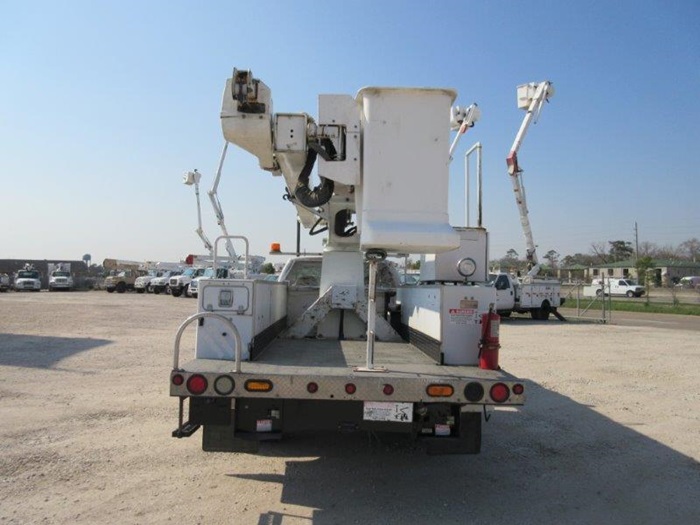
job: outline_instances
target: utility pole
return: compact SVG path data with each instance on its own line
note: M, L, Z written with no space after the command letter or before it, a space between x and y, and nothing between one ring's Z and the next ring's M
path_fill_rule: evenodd
M636 221L635 222L635 260L636 262L639 258L639 248L638 229L638 225Z

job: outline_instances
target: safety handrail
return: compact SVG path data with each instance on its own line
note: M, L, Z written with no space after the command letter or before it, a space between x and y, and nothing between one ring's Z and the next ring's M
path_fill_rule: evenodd
M203 318L212 318L220 320L230 328L234 336L235 348L234 347L235 363L235 373L241 373L241 348L242 344L239 332L231 320L219 314L211 312L200 312L189 317L179 326L176 336L174 346L174 353L173 370L179 370L179 355L181 338L186 328L194 321Z
M216 238L214 244L214 254L213 267L215 278L217 274L218 243L221 239L225 239L229 241L235 239L244 240L245 246L244 279L247 279L248 273L249 251L249 242L246 236L231 235L223 235Z

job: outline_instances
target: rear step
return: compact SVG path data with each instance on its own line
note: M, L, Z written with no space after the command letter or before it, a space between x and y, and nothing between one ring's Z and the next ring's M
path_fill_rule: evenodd
M201 425L199 424L195 424L187 422L172 432L172 437L178 438L189 437L195 433L199 429Z

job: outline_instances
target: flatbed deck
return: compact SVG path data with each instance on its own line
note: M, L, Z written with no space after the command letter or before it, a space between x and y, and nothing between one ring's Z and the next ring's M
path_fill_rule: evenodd
M241 370L242 374L285 375L339 377L366 376L370 374L374 377L388 376L394 378L419 378L431 380L441 380L470 378L487 380L510 379L511 375L501 370L484 370L475 365L440 365L412 344L403 342L375 342L374 367L387 369L381 372L362 372L354 369L366 366L366 342L310 339L276 339L255 360L242 362ZM234 361L203 359L195 359L180 365L183 371L195 373L225 373L234 371Z

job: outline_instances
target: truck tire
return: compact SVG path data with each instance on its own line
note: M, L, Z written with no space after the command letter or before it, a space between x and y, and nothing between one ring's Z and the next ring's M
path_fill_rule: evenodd
M105 290L109 293L112 293L116 290L113 288L108 288Z
M540 309L539 310L539 320L547 321L549 319L551 312L551 304L546 299L542 304Z
M596 297L601 297L603 294L602 289L597 289L595 293L596 295Z
M635 295L633 291L630 290L626 292L626 296L629 298L633 298Z
M118 282L116 286L116 292L119 293L124 293L126 290L126 284L123 282Z
M137 289L136 288L136 292L140 294L144 293L145 291L145 289L141 288Z
M178 288L171 288L171 295L174 297L180 297L182 294L182 290Z
M170 295L172 291L170 286L171 285L167 284L164 289L164 293L167 295Z

